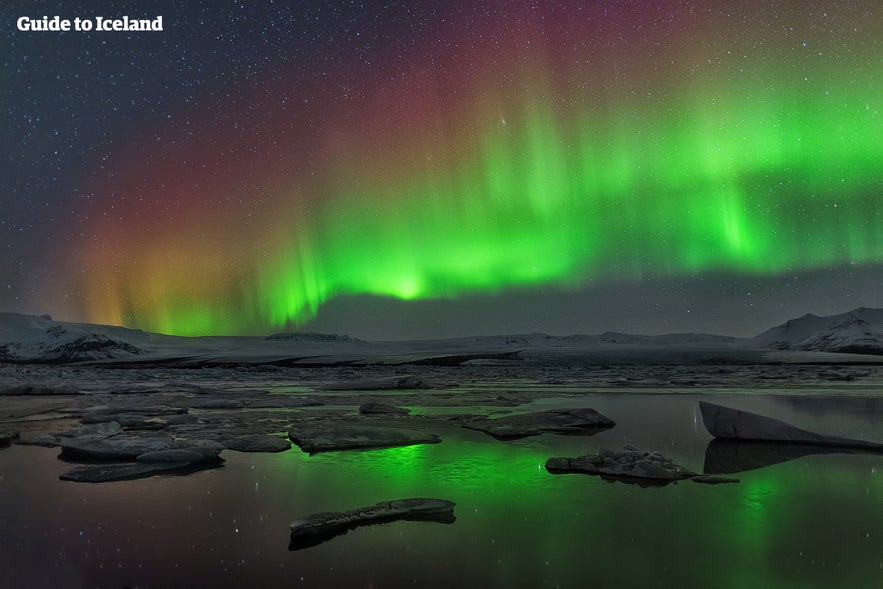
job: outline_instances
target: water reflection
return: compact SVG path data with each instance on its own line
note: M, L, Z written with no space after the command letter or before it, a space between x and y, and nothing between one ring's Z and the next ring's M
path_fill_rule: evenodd
M865 450L796 443L773 443L754 441L741 441L718 439L712 439L705 450L704 473L709 474L729 474L758 469L812 455L833 454L874 454L883 455L883 453Z
M590 476L552 476L543 468L549 456L577 456L629 444L658 451L693 470L701 468L710 437L697 419L696 395L596 395L584 401L617 421L617 427L589 438L545 435L506 443L457 427L439 431L443 444L308 456L296 448L276 455L225 452L226 467L182 477L161 477L103 485L72 484L57 480L65 465L56 460L57 450L17 446L0 454L0 587L191 587L485 587L489 588L610 586L615 587L823 588L827 587L883 587L883 455L821 454L798 456L769 468L745 471L740 485L710 486L687 482L651 489L612 483ZM398 497L439 497L457 502L455 525L408 521L367 527L305 550L288 551L289 523L300 514L339 510ZM734 403L799 423L799 407L755 395L750 400L732 395ZM870 431L879 414L839 416L834 407L828 417L842 420L844 436Z

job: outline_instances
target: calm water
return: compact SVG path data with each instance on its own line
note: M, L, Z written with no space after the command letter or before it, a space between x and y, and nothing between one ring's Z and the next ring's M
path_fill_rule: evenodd
M225 452L225 467L192 475L93 485L59 481L58 450L18 446L0 451L0 587L713 587L864 587L883 588L883 455L812 455L741 473L741 484L713 486L684 482L659 488L644 488L582 475L550 475L542 466L550 455L577 455L627 443L658 451L701 473L710 436L704 431L695 402L703 395L617 394L538 402L541 407L566 404L592 406L619 422L616 428L592 437L544 436L506 443L460 428L438 429L444 443L374 451L332 453L310 457L297 450L272 455ZM455 524L404 522L361 528L319 546L295 552L288 551L288 524L297 516L318 511L343 509L409 496L431 496L457 501ZM882 438L883 400L871 397L846 397L833 406L824 399L715 394L711 400L765 412L836 434Z

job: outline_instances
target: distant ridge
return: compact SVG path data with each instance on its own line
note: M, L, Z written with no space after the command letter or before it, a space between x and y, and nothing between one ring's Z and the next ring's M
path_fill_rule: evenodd
M267 341L314 341L337 342L361 342L364 341L354 338L347 335L329 334L313 332L283 332L269 335L263 338Z
M825 318L809 314L789 321L750 339L697 333L648 335L607 332L595 335L554 336L540 333L478 336L433 340L369 342L342 335L302 332L281 333L264 336L226 336L178 337L115 326L55 321L47 315L37 316L0 312L0 362L65 364L86 362L118 367L151 366L172 366L179 367L272 364L280 366L327 366L384 364L393 365L414 363L444 366L483 363L533 363L537 365L596 365L636 363L756 363L789 361L808 362L877 362L874 356L883 356L883 309L862 308ZM819 353L836 353L839 358Z
M852 311L837 315L822 317L810 314L788 321L783 324L772 328L751 339L751 343L757 347L784 350L816 351L842 353L883 355L883 309L866 308L861 307Z
M157 357L169 358L242 356L239 352L245 350L244 361L260 362L263 355L249 353L263 345L273 348L282 344L295 345L312 353L324 351L332 346L365 344L346 335L290 332L263 336L221 336L183 337L152 333L125 327L96 324L55 321L48 315L35 316L16 313L0 313L0 362L35 362L60 364L82 362L148 362Z
M54 321L49 315L34 316L15 313L0 313L0 361L21 361L34 360L57 363L66 363L113 359L140 355L147 351L143 348L154 336L140 330L114 326Z

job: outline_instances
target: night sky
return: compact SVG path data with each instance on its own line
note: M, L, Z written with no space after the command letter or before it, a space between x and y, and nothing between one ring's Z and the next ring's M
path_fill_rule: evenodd
M880 1L694 0L495 3L453 2L112 2L3 2L0 12L0 97L0 310L51 314L57 319L117 324L173 334L259 334L291 329L338 332L373 339L523 332L594 333L609 330L649 333L695 331L749 335L803 313L829 314L883 303L883 11ZM162 32L20 32L18 17L162 18Z

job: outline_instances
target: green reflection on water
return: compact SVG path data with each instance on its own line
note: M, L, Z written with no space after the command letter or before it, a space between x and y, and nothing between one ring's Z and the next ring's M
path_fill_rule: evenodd
M465 433L466 440L445 435L445 443L351 453L331 453L308 457L295 451L287 455L299 493L324 509L341 509L397 497L432 496L457 501L457 522L452 526L384 526L318 547L312 558L332 558L344 547L352 551L368 541L385 543L392 550L405 539L418 545L423 538L453 563L462 563L464 578L479 579L488 586L582 586L588 579L611 586L750 587L868 587L883 582L883 489L880 455L817 455L737 475L742 481L739 485L709 486L685 482L661 488L644 488L582 475L550 475L543 466L551 455L573 455L596 450L599 444L591 439L544 437L505 443Z

